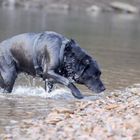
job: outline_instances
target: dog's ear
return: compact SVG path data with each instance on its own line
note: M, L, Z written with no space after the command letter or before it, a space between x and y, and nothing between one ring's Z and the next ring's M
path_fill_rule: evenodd
M85 70L86 66L84 65L80 65L82 66L79 66L77 73L76 71L74 78L75 76L75 80L79 79L79 78L83 73Z
M68 53L69 52L72 50L72 45L76 44L74 43L76 42L72 39L71 39L66 43L65 48L65 49Z
M78 71L79 72L75 74L75 79L78 79L83 73L90 63L90 60L89 59L85 59L82 61L82 65L79 65Z
M71 43L72 42L68 41L65 46L65 51L69 52L69 50L70 52L72 48L71 47Z
M70 39L70 41L71 45L76 43L74 39Z

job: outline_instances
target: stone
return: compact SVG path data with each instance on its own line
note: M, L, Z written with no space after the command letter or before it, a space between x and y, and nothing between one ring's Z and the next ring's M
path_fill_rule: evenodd
M118 107L120 107L116 104L108 104L110 105L106 105L105 108L105 109L109 110L114 109Z
M86 7L86 12L93 15L94 14L95 15L99 14L102 10L101 7L100 7L96 5L93 5L91 6L87 8Z
M110 6L114 11L126 13L133 13L134 14L139 13L139 9L136 7L127 3L125 3L116 1L111 3L110 2Z
M60 106L55 107L51 109L50 113L46 117L39 116L41 117L32 119L22 120L13 126L9 126L9 129L4 128L6 132L0 129L1 134L0 135L0 139L5 140L9 140L30 139L36 139L40 140L45 139L56 139L60 140L67 139L94 140L99 139L103 140L104 139L112 140L117 139L140 140L140 117L139 100L139 96L136 94L139 87L135 87L136 89L133 87L126 90L120 92L120 93L116 91L111 94L105 98L100 97L98 100L89 101L77 100L73 103L73 108L68 108ZM114 93L118 95L114 97ZM132 91L133 89L133 93L129 95ZM121 98L121 102L119 101Z
M54 111L56 111L58 113L63 113L66 114L64 113L72 114L75 112L73 111L75 110L62 107L58 107L60 108L55 108Z

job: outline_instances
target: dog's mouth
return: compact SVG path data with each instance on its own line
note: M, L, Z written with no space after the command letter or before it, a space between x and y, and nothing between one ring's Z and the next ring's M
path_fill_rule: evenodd
M94 82L92 84L90 83L89 85L89 83L85 85L89 88L88 89L96 93L100 93L104 91L105 91L106 88L105 88L104 84L100 81L101 82L96 82L98 83Z
M96 93L100 93L104 91L105 91L105 87L103 85L103 87L95 89L90 87L88 87L88 89Z

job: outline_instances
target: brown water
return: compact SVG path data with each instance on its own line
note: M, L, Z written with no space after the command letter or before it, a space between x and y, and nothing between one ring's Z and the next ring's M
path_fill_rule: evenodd
M135 83L140 83L140 20L140 16L127 15L109 14L109 13L97 15L96 16L86 15L83 13L71 13L67 14L57 13L47 13L43 11L34 11L14 10L0 9L0 41L12 36L25 32L39 32L47 30L52 30L63 34L69 38L73 38L79 42L80 46L86 49L93 57L97 59L103 72L102 77L108 92L116 89L122 89ZM39 92L44 95L45 93L41 90L35 89L35 91L29 86L34 85L38 87L44 84L40 81L36 80L32 83L32 79L27 79L27 76L21 75L18 79L16 83L15 90L16 96L14 92L10 95L0 95L0 133L2 132L3 126L11 125L10 121L13 120L20 121L18 120L39 116L46 115L51 108L57 106L73 107L72 101L64 99L69 99L69 97L64 94L58 98L54 99L55 95L51 99L47 98L47 99L41 97ZM85 95L88 91L87 88L79 86L81 90ZM56 94L62 92L61 90L54 93ZM21 84L21 87L16 87Z

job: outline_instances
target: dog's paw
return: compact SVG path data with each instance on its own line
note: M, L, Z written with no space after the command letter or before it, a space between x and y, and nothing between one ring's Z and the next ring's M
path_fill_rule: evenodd
M75 98L80 99L84 98L84 97L81 93L76 87L76 86L73 85L75 84L69 84L68 86L71 90L72 94Z

